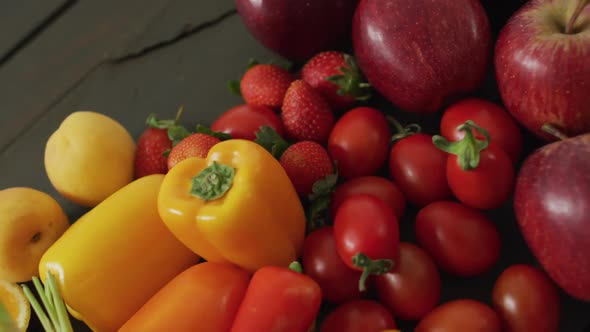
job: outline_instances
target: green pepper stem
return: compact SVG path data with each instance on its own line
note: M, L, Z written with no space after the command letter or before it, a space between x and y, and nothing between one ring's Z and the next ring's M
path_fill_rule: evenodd
M51 322L55 329L58 330L58 327L55 325L58 320L56 311L53 305L52 297L50 291L52 289L44 288L41 282L38 278L33 278L32 280L36 290L46 311Z
M290 262L289 269L298 273L303 273L303 269L301 263L297 262L299 261L295 261L291 263Z
M63 300L59 294L60 294L58 285L54 275L48 272L47 277L47 285L51 292L53 301L54 309L57 314L59 325L59 332L72 332L73 330L65 304Z
M32 292L27 285L22 285L22 287L26 297L30 303L40 322L45 332L55 332L53 325L41 306L35 296Z
M223 196L230 188L233 182L235 171L232 167L218 163L214 161L211 166L204 169L196 176L192 180L192 185L190 191L191 194L204 200L209 201L217 199Z
M32 292L26 285L22 285L23 290L27 299L28 300L42 325L45 332L73 332L73 330L69 316L54 275L47 271L46 284L44 288L38 277L33 277L32 280L38 295L42 302L42 306Z
M363 293L366 289L366 281L370 275L380 275L385 273L391 270L394 266L393 260L387 259L381 259L371 260L368 256L364 254L359 252L352 257L352 263L355 267L362 268L362 272L361 276L359 280L359 290Z
M472 120L468 120L456 128L459 130L465 132L463 139L455 142L451 142L439 135L434 135L432 139L434 145L441 150L451 154L457 155L461 169L467 171L475 169L479 165L480 159L480 152L488 147L491 140L489 133L484 128L477 126ZM477 139L473 132L474 130L484 136L484 140Z

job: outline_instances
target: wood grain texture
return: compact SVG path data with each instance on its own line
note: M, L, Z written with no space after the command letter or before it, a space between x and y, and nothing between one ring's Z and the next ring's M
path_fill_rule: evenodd
M16 1L2 0L0 4L0 64L19 51L17 50L42 32L46 26L59 16L60 10L70 3L76 2L69 0L50 0L40 1L28 0Z
M157 18L172 0L131 0L122 2L111 0L109 1L84 1L73 7L66 15L46 29L41 36L21 50L17 56L0 68L0 98L2 105L3 120L0 124L0 151L4 150L23 130L27 128L74 86L90 72L113 54L117 54L126 48L129 42L141 35L150 22Z

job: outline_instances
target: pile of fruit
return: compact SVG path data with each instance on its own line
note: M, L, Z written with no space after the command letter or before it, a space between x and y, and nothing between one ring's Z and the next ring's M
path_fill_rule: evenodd
M53 197L32 188L8 188L0 191L1 248L28 247L0 257L0 322L4 331L25 331L32 307L45 331L71 331L70 314L94 331L369 332L398 331L401 322L413 322L416 331L559 331L561 294L590 303L590 92L590 7L587 0L531 0L510 19L493 46L487 14L478 0L429 1L379 0L312 1L301 7L297 1L236 1L244 25L264 45L299 66L252 62L241 78L228 84L245 102L224 112L210 126L182 124L183 108L169 121L150 113L143 134L135 140L117 120L93 111L77 111L70 114L47 140L44 167L52 186L65 198L90 210L72 224ZM478 278L497 265L504 242L489 212L512 203L518 228L539 265L519 264L506 267L489 291L491 305L467 297L441 302L442 273L459 278ZM471 96L493 65L504 105ZM434 112L443 115L432 136L418 123L400 123L398 115L409 112L427 120ZM370 102L378 96L399 108L399 114L387 114ZM523 135L534 135L543 146L524 156ZM336 50L352 36L353 52ZM400 231L401 223L410 223L411 235ZM321 12L335 15L329 23Z

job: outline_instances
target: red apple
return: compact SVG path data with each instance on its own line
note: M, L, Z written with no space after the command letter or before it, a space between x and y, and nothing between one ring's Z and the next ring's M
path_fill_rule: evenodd
M567 293L573 297L581 300L590 301L590 133L549 144L537 150L526 159L520 170L515 190L514 207L519 226L528 246L552 279Z
M387 99L405 111L427 113L435 112L460 95L475 90L483 80L491 59L491 35L489 21L479 0L361 0L355 14L353 22L353 47L360 67L370 83Z
M589 0L531 0L513 15L501 32L497 41L495 56L495 67L498 86L504 103L507 108L521 124L539 137L549 141L553 138L542 132L541 127L547 123L552 124L571 136L590 132L590 6L583 7Z
M236 7L241 18L246 27L256 40L279 55L291 60L303 61L321 51L338 48L347 42L350 37L351 20L359 0L315 0L311 1L291 0L236 0Z

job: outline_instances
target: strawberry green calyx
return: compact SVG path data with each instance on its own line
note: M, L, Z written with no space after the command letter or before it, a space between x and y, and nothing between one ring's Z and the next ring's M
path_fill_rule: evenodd
M184 112L184 108L182 105L178 110L176 114L176 116L174 120L165 119L163 120L158 118L155 113L153 113L149 114L146 120L146 124L148 127L162 129L167 129L174 126L177 126L179 120Z
M478 126L472 121L472 120L468 120L456 129L466 132L462 140L454 142L450 142L440 135L433 136L432 140L434 145L441 150L451 154L457 155L461 169L465 171L473 170L479 165L480 159L480 152L488 147L491 140L489 133L484 129ZM474 134L474 130L484 136L484 140L477 139Z
M273 155L275 159L279 160L284 152L290 145L287 141L282 138L272 127L268 126L261 126L259 130L255 134L256 138L254 141L263 147Z
M240 86L241 82L240 80L231 80L227 81L227 86L230 91L237 96L242 96L241 90ZM254 58L250 58L246 69L247 70L255 66L260 63Z
M226 84L228 89L236 96L242 96L241 87L241 80L229 80ZM288 62L286 63L278 63L271 60L267 64L279 66L287 71L291 71L293 64ZM254 58L250 58L247 66L246 71L259 64L262 64L258 60Z
M341 96L351 96L360 101L368 100L371 96L371 86L364 78L359 67L358 66L354 57L347 54L343 55L346 66L340 67L341 74L331 76L325 79L335 84L339 87L337 94Z
M217 132L210 129L210 128L200 124L196 126L196 133L200 133L209 135L217 138L223 141L227 140L232 139L232 136L229 134L221 132Z
M225 195L232 185L235 172L234 168L226 165L220 164L214 161L210 166L202 170L198 175L193 178L190 193L191 194L200 198L207 202L213 200L217 199Z
M179 143L185 138L191 135L191 132L190 132L185 128L181 126L174 126L167 129L168 137L172 142L173 147Z
M182 105L177 112L176 116L174 120L163 119L159 119L154 112L149 115L146 120L146 125L151 128L163 129L167 130L168 137L172 143L172 146L174 146L187 137L192 134L187 129L182 126L178 125L178 123L184 111L184 107ZM170 151L168 150L163 153L166 157Z
M331 196L338 182L338 177L337 168L335 167L334 173L327 175L326 177L315 182L312 187L312 192L308 197L310 204L308 214L308 223L306 231L310 233L317 229L326 225L327 224L328 212L331 201Z

